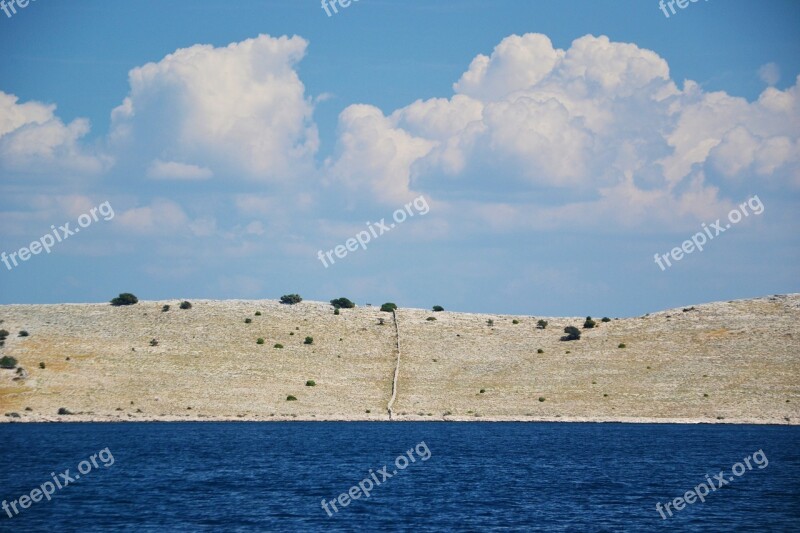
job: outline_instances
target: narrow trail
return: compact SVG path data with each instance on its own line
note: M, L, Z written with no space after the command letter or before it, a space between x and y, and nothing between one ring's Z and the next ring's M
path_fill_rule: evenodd
M393 412L392 407L396 399L398 381L399 377L400 359L401 352L400 349L400 342L399 327L396 314L396 310L392 312L396 335L396 347L397 357L395 370L392 385L392 394L388 404L387 409L389 416L389 421L393 420Z

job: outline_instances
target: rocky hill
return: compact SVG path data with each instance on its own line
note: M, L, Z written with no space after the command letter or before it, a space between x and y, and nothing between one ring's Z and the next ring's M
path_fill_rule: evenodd
M399 308L395 315L368 306L342 310L337 316L329 304L312 301L287 306L274 301L192 301L191 309L180 309L177 301L142 302L118 308L107 304L0 305L0 328L10 331L0 354L17 359L17 367L0 371L0 421L287 420L388 420L394 379L396 392L391 415L393 420L649 421L796 424L800 423L800 294L682 307L635 318L599 320L593 329L583 329L584 318L483 315ZM561 341L565 325L581 329L581 340ZM536 327L539 319L549 322L545 330Z

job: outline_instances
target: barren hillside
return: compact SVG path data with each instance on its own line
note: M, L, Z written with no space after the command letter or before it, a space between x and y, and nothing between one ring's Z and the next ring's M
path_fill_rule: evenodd
M368 306L342 310L338 316L327 303L304 302L291 306L272 301L192 301L192 309L180 310L177 301L141 302L133 306L113 307L107 304L0 305L0 328L11 332L0 354L16 358L23 369L0 369L0 420L5 421L157 420L385 420L400 348L396 399L393 406L394 420L558 420L800 423L800 294L672 309L642 317L598 322L595 329L582 329L584 318L483 315L401 309L393 316ZM581 328L581 340L566 342L559 340L568 324ZM535 327L538 319L548 320L546 330ZM307 335L313 337L313 344L303 344ZM58 415L60 407L74 414Z

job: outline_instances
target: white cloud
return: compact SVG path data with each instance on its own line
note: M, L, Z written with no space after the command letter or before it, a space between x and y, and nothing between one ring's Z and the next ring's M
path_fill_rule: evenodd
M761 66L758 71L759 78L765 83L770 86L777 84L780 79L780 70L777 64L771 62Z
M547 36L531 34L505 38L489 56L479 54L454 86L455 94L450 99L438 98L415 102L386 115L374 107L360 104L348 107L340 114L338 154L327 163L331 182L352 191L370 191L374 199L390 204L414 194L414 188L447 176L483 186L493 194L508 194L510 202L477 203L497 211L486 219L495 227L502 220L515 220L541 227L568 222L589 212L623 226L658 220L668 225L681 224L674 216L695 219L709 217L730 204L719 192L724 180L768 177L774 183L798 184L798 147L800 143L800 83L784 91L768 87L755 103L720 92L706 93L694 82L686 81L682 90L670 79L668 63L655 53L632 44L611 42L607 37L585 36L574 41L568 50L555 50ZM517 203L514 193L521 188L537 191L537 201L549 208ZM458 191L458 182L450 182L447 191ZM524 214L535 209L537 215Z
M355 191L366 189L375 197L386 202L403 201L411 197L412 163L426 155L437 144L432 141L413 136L396 126L397 119L389 119L376 107L365 105L351 105L340 114L340 158L327 162L331 176L335 182Z
M553 49L550 39L543 34L527 34L523 36L513 35L503 40L495 49L491 56L479 55L473 59L469 69L453 87L455 92L467 95L483 101L489 101L501 99L514 92L534 86L545 78L563 57L563 51Z
M147 170L147 177L154 179L195 181L198 180L205 180L209 179L213 176L213 172L207 168L194 165L170 161L166 162L160 160L156 160L151 163Z
M132 208L119 213L115 218L115 224L126 231L137 234L145 235L178 233L189 229L189 218L178 204L172 201L163 199L156 199L148 206Z
M84 119L77 119L66 125L55 114L56 106L35 102L26 102L19 105L17 96L0 91L0 164L8 171L41 173L59 170L90 174L97 174L110 166L112 160L106 156L92 153L80 145L80 141L90 130L89 122Z
M172 175L192 175L225 174L267 181L281 181L301 176L313 169L313 157L319 145L317 129L312 120L313 104L305 95L305 88L294 68L305 54L307 42L299 37L261 36L218 48L207 45L197 45L176 51L158 62L133 69L129 74L130 94L112 113L112 142L119 151L135 152L136 156L164 162L179 162L187 167L156 168Z

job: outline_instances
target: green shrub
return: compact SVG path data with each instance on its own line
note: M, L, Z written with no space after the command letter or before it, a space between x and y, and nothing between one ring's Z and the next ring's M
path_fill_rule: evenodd
M252 319L251 318L247 318L244 320L245 324L250 324L252 323Z
M117 297L112 299L110 303L114 306L118 306L131 305L138 303L138 298L134 295L130 293L122 293Z
M538 400L540 402L545 402L545 397L539 397Z
M445 310L442 306L436 305L432 307L432 311L437 312L441 312Z
M519 324L519 320L515 319L513 319L512 322L512 324Z
M255 314L255 316L262 316L262 313L260 311L256 311Z
M583 328L586 329L591 329L595 327L596 326L596 322L589 316L587 316L586 320L584 323Z
M8 337L10 333L7 330L3 329L1 330L0 331L0 340L3 340Z
M29 336L29 332L25 330L20 330L18 334L19 337L27 337Z
M576 327L572 326L568 326L564 328L564 332L568 335L562 336L560 340L564 341L568 341L579 340L581 336L581 332Z
M286 399L286 401L297 401L297 399L296 397L292 395L288 395Z
M548 325L548 321L541 319L537 321L537 329L546 329L547 325Z
M537 353L540 354L544 353L544 350L542 349L537 349Z
M313 380L307 380L305 385L308 387L312 387L316 385L315 381Z
M257 342L258 345L263 345L265 343L265 339L263 338L258 338L256 342Z
M58 415L69 415L73 414L72 412L67 409L62 407L58 409Z
M427 316L426 321L435 321L438 320L434 317L428 317Z
M282 349L284 346L282 344L278 343L277 342L274 346L275 349Z
M605 323L605 322L609 322L612 320L608 317L604 317L600 320Z
M313 339L311 336L307 336L306 338L305 336L304 344L309 345L313 344Z
M16 358L9 356L3 356L0 360L0 368L5 369L11 369L15 368L18 362Z
M289 294L287 295L283 295L280 299L280 303L289 305L293 305L302 302L302 297L297 294Z
M290 336L294 336L294 332L290 332L289 334Z
M39 364L39 368L41 369L45 369L46 367L45 363L44 362L40 362Z
M158 346L159 343L157 339L153 338L150 342L150 346L153 347Z
M347 298L342 297L340 298L334 299L330 301L331 305L336 309L344 308L347 309L354 308L356 304Z
M487 391L484 389L480 389L480 394L483 394Z
M624 348L622 349L626 348L626 344L624 343L620 343L618 346L618 348Z
M334 315L340 315L340 310L339 308L335 308L334 311Z
M488 319L486 323L488 324L486 325L491 327L494 326L494 320L492 319Z
M179 308L183 310L187 310L192 308L192 304L188 301L183 301L179 306Z
M162 310L162 312L168 312L170 309L170 305L163 305Z
M381 306L380 310L384 312L392 312L396 310L397 309L397 305L391 302L386 302L388 303L385 303Z

